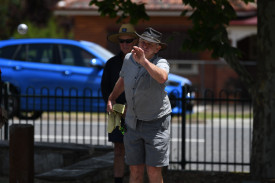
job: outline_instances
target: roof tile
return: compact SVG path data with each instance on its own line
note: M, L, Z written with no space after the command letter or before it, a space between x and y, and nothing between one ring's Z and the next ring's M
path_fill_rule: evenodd
M145 5L147 10L177 10L190 9L190 7L183 4L181 0L132 0L132 2L140 3L144 3L147 5ZM62 0L57 3L57 9L95 9L98 7L93 6L89 6L89 4L91 0ZM257 8L257 0L255 0L255 3L250 3L246 4L241 0L230 0L231 4L236 11L255 11Z

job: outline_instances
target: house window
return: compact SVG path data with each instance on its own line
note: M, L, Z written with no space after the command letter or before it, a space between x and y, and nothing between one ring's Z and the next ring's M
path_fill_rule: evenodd
M195 63L191 60L197 60L201 57L199 57L199 53L195 53L187 50L183 50L182 47L183 42L187 39L188 36L186 30L181 30L177 31L167 32L163 31L163 38L164 42L168 44L168 47L164 50L159 53L159 55L165 58L169 61L170 65L170 72L176 74L183 75L194 75L199 73L198 68L198 64Z
M169 60L170 66L170 72L176 74L182 75L184 74L191 75L195 75L199 73L198 64L197 64L193 62L191 61L193 60Z

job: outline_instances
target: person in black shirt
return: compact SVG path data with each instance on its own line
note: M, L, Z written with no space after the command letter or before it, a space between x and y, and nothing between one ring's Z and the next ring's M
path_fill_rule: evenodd
M103 73L101 83L101 90L104 101L107 103L109 96L113 89L119 77L120 70L121 70L124 58L127 53L131 52L132 48L136 45L138 41L138 37L135 32L133 25L129 24L122 24L117 34L113 34L107 37L108 41L119 44L120 48L120 52L115 56L109 59L106 64ZM124 159L125 153L123 141L123 135L119 128L120 127L116 127L112 133L108 133L108 140L114 143L114 177L115 183L123 183L124 169L125 168ZM121 104L126 104L125 94L123 93L117 98L116 103ZM121 121L123 127L124 122L122 117Z

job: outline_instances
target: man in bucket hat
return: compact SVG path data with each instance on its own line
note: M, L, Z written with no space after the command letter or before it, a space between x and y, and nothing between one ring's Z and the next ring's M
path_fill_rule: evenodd
M120 46L120 52L115 56L109 59L106 64L104 70L102 77L101 85L101 89L103 97L106 103L111 92L112 92L113 88L119 77L119 73L121 69L125 55L131 51L134 45L136 45L138 40L137 39L138 37L135 32L133 25L129 24L122 24L120 28L118 33L107 36L107 40ZM118 126L110 133L108 133L108 140L114 143L114 183L123 183L124 169L125 168L124 163L125 153L123 141L123 135ZM126 102L124 93L117 97L116 103L121 104L125 104ZM124 120L122 117L121 121L123 126Z
M115 101L120 94L125 91L127 105L127 109L125 121L127 130L124 135L124 141L126 156L126 162L130 167L130 183L143 183L144 168L146 167L150 183L163 183L162 173L161 171L163 166L168 166L169 162L169 144L170 136L169 127L171 119L171 108L169 99L165 90L165 83L168 79L169 67L167 60L158 56L158 51L165 49L167 45L161 42L162 34L154 29L149 27L140 35L136 33L139 38L139 42L138 47L134 46L132 51L125 56L119 79L109 97L107 104L107 111L112 111Z

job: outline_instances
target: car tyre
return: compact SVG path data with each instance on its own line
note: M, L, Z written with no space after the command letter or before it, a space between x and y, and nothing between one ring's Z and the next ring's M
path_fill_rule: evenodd
M17 115L19 107L19 96L17 91L13 86L9 86L9 84L5 83L1 83L2 85L0 86L3 86L2 89L1 105L7 110L9 120L11 118L12 118ZM7 104L5 103L6 101L7 103Z

